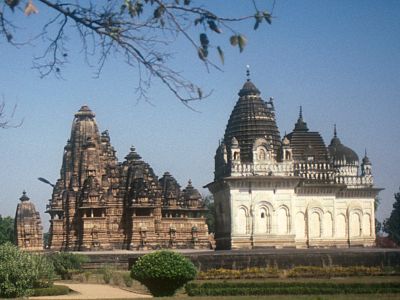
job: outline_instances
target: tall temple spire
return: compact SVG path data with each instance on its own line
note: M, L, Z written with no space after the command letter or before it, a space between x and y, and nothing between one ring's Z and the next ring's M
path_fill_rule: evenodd
M337 128L335 123L334 126L334 138L337 138Z
M302 107L300 104L299 113L299 117L295 125L294 131L308 131L307 123L303 121L303 116Z

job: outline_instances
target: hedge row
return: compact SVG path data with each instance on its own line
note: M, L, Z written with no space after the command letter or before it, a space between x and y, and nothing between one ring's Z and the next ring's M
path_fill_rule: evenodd
M45 288L36 288L31 290L30 295L33 296L48 296L65 295L69 293L71 291L70 290L67 286L61 285L53 285L53 286Z
M305 277L326 278L339 277L362 276L376 276L389 274L390 276L399 272L395 270L385 270L379 267L349 266L351 267L333 266L320 267L314 266L298 266L288 270L282 270L273 267L263 268L257 268L257 267L238 270L226 269L221 268L217 269L211 269L199 272L197 278L201 280L216 279L237 279L260 278L270 278L287 277L296 278Z
M249 268L237 270L227 269L222 268L216 269L211 269L204 271L200 271L197 276L197 279L237 279L260 278L279 278L279 269L270 267L271 268L266 268L252 267L254 268Z
M288 294L288 295L309 294L357 294L388 293L400 293L400 283L371 283L367 284L359 283L348 284L336 283L316 283L305 282L301 283L296 282L292 283L284 282L268 282L232 283L223 282L221 283L205 283L201 284L193 283L186 284L186 291L189 296L218 296L261 295Z

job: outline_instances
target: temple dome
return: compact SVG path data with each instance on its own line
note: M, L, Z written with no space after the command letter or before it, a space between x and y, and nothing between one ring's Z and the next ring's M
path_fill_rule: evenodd
M350 164L352 165L357 164L358 166L359 160L358 156L355 151L348 147L342 144L339 138L337 136L336 127L335 125L334 135L328 148L331 158L334 162L346 165Z
M280 136L278 128L276 124L275 116L273 110L260 96L260 92L252 82L249 79L243 86L239 93L239 98L231 114L225 131L224 142L228 149L232 148L232 139L235 137L239 144L240 150L240 158L242 162L252 162L253 158L253 144L257 138L265 138L271 145L275 155L278 153L280 146Z

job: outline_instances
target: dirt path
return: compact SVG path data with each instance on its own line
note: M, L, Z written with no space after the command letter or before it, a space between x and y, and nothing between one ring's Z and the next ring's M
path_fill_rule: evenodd
M66 295L52 296L28 297L33 300L38 299L94 299L119 299L124 298L124 299L147 298L152 298L152 296L148 295L134 293L129 291L107 285L95 284L89 284L67 283L62 282L62 285L68 286L71 290L76 291Z

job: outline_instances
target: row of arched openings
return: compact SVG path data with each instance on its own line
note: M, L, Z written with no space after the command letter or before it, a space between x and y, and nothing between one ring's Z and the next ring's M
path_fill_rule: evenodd
M356 210L350 211L348 215L341 213L337 214L335 221L331 212L324 212L319 208L314 208L306 212L298 212L295 216L295 221L294 219L296 238L319 238L323 237L327 238L332 237L341 238L352 237L371 236L372 231L371 226L371 216L367 213L363 214L361 210ZM286 206L280 206L273 215L272 207L267 205L263 205L252 211L243 205L239 207L236 215L236 219L234 223L236 234L250 234L253 225L254 234L289 234L291 231L291 222L289 210ZM254 215L254 224L251 224L251 215Z

